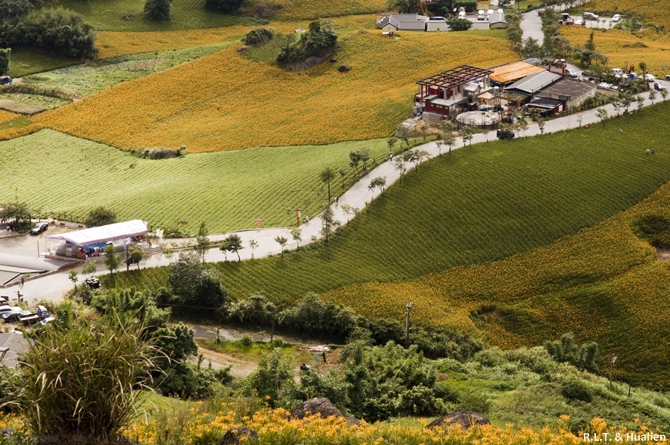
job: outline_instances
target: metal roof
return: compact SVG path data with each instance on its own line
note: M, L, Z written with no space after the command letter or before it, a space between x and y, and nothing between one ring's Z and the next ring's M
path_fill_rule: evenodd
M46 240L64 240L78 246L84 246L90 244L123 239L131 237L144 235L148 232L146 224L140 220L133 220L131 221L118 223L71 232L47 236Z
M533 94L562 78L560 75L543 70L542 71L525 77L506 88L506 91L509 90L517 91L529 94Z
M565 98L565 100L571 100L582 96L597 88L596 85L589 82L582 82L578 80L562 79L537 94L543 97L558 97Z
M438 86L442 88L450 88L459 86L469 82L478 80L491 74L491 70L476 67L468 65L462 65L423 79L418 80L416 83L420 85L429 86Z
M535 73L545 71L543 68L539 67L525 61L521 61L496 67L492 69L493 72L491 76L491 80L502 84L513 82Z
M528 103L528 106L533 106L538 108L549 109L553 109L563 104L563 101L558 100L549 98L537 98Z

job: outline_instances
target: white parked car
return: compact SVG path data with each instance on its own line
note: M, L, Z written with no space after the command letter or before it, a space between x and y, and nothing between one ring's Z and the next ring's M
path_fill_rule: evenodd
M584 26L584 20L581 18L575 18L573 24L576 26Z
M566 73L567 73L569 77L574 78L578 78L579 76L578 72L576 70L569 68L567 70L566 68Z
M655 76L654 76L651 74L645 74L644 77L645 81L650 82L655 82L656 80Z
M616 23L622 20L620 19L622 18L620 14L616 14L612 17L611 21L614 23Z

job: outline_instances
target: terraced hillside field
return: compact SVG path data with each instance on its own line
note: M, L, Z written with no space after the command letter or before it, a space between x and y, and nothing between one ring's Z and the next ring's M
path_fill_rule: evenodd
M594 39L597 50L604 54L608 57L608 65L612 67L626 67L634 64L639 74L639 62L646 62L649 72L660 78L670 73L670 37L666 34L658 34L651 30L645 32L633 34L627 31L613 29L605 31L595 30ZM577 26L567 26L561 28L561 32L570 42L574 46L584 45L588 39L592 30Z
M670 10L665 2L661 0L592 0L578 9L582 10L586 10L612 14L619 13L623 15L641 15L644 19L645 23L654 25L658 24L666 27L670 27Z
M340 141L387 137L410 112L417 79L465 62L479 66L493 66L516 58L503 34L495 33L496 38L478 33L406 33L398 40L382 37L379 31L361 30L342 35L338 63L351 64L353 71L343 74L337 71L337 64L326 63L313 69L295 73L287 72L269 64L253 62L237 53L237 46L154 75L121 84L81 101L36 117L37 122L61 131L125 149L159 146L177 147L185 144L189 152L232 150L251 147L330 143Z
M654 261L654 250L631 234L628 221L652 207L667 214L670 186L638 208L596 227L586 229L635 205L670 179L670 151L666 148L667 127L662 124L670 115L670 105L662 104L640 112L634 117L610 121L605 125L511 142L495 142L459 150L432 161L381 196L325 248L279 258L217 264L231 297L240 299L260 290L275 301L288 303L311 291L323 292L369 315L401 317L408 296L415 300L414 320L454 326L467 331L482 330L493 343L506 347L531 344L574 330L582 340L597 339L606 354L621 353L621 370L639 382L653 378L670 385L667 363L669 326L663 322L670 310L667 286L670 268ZM121 285L157 288L166 284L166 268L121 274ZM474 321L469 314L483 309L483 315ZM645 147L656 147L656 155L645 155ZM552 242L583 229L578 235ZM399 281L431 274L409 282Z
M492 142L458 150L429 162L417 173L408 174L402 182L390 188L325 248L297 255L237 264L218 264L226 277L225 284L233 298L242 298L260 289L277 301L291 301L310 291L322 292L353 283L407 279L461 265L494 261L547 244L563 236L575 233L583 227L592 226L636 204L670 179L670 151L666 148L667 128L661 125L670 115L670 105L662 104L641 112L633 118L614 121L607 125L509 142ZM128 284L160 286L164 277L159 270L146 273L156 275L154 282L140 283L129 278ZM645 147L656 147L657 153L653 158L644 154Z
M261 218L264 227L286 226L292 222L294 209L299 206L305 215L314 215L324 208L326 197L318 172L329 165L337 171L343 167L350 173L348 152L366 147L371 148L371 155L384 157L388 150L385 140L346 143L323 146L303 146L251 149L242 151L191 155L179 159L145 160L104 145L76 138L49 129L29 136L0 143L0 202L14 201L16 197L38 210L70 213L82 218L92 209L100 205L117 210L120 219L142 218L155 227L175 226L180 219L188 222L186 229L195 234L201 221L205 221L211 233L223 233L230 230L255 227L256 218ZM340 174L333 184L333 193L341 193ZM0 138L3 126L17 120L0 123Z
M386 0L340 0L336 1L324 0L246 0L239 15L228 15L210 12L204 9L204 1L190 0L172 0L172 20L165 22L158 22L145 19L143 11L144 3L131 0L93 0L86 2L67 0L63 5L81 14L86 21L98 29L106 31L125 31L144 32L186 30L227 27L240 24L253 26L259 22L254 17L272 14L267 18L282 21L306 20L353 15L373 14L385 10Z
M639 205L596 226L542 248L490 264L455 268L403 282L352 285L326 293L323 298L332 298L366 313L397 318L401 315L409 295L413 299L415 321L456 326L467 331L484 334L491 343L507 349L536 344L565 332L573 332L582 340L596 340L601 348L600 362L604 368L610 355L618 355L616 375L644 384L670 386L669 347L670 326L665 321L670 314L670 265L656 260L656 250L635 235L632 229L633 220L645 215L662 214L670 218L670 184L665 184L661 190Z

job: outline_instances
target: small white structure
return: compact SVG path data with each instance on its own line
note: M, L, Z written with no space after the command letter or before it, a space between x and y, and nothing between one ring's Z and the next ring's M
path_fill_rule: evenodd
M426 26L425 30L428 32L445 32L450 30L449 26L448 26L444 17L432 17L426 22Z
M148 231L146 223L140 220L129 221L85 229L77 231L47 236L47 248L50 253L63 256L72 256L81 257L86 251L96 247L102 251L107 243L113 243L116 249L125 245L128 239L140 237L146 235Z

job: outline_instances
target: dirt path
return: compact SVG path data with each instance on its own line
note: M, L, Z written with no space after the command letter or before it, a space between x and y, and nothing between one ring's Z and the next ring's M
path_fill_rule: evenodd
M202 355L204 359L201 366L207 366L211 363L212 368L216 370L231 366L230 374L235 377L246 377L256 370L258 364L254 361L242 359L231 355L210 350L199 345L198 352ZM197 358L194 358L193 362L197 363Z

